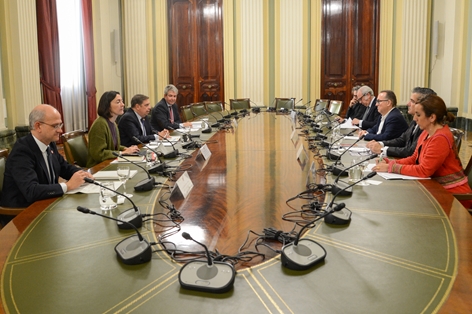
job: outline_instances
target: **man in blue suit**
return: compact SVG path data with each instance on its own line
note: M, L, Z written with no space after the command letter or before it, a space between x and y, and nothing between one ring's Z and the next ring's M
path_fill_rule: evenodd
M136 94L131 100L131 106L121 118L118 125L120 136L121 145L129 147L130 146L140 144L132 138L135 137L145 144L151 141L158 140L158 136L165 137L169 137L169 131L165 129L155 135L156 131L152 129L148 116L151 110L149 97L141 94Z
M380 141L393 139L399 137L403 132L407 130L408 125L401 112L396 107L397 101L396 96L392 90L384 90L379 93L376 102L377 110L381 116L378 119L376 124L372 127L366 130L359 132L359 136L365 135L364 140L373 140Z
M366 130L374 126L377 122L378 118L380 114L376 108L376 98L373 91L370 87L366 86L362 86L357 92L357 96L358 102L367 107L361 119L355 118L352 120L352 124L359 126L362 130Z

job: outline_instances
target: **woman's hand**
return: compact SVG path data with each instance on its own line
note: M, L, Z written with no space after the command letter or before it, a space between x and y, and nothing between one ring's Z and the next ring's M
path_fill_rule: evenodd
M373 171L380 172L388 172L389 164L384 160L376 159L376 164L372 169Z

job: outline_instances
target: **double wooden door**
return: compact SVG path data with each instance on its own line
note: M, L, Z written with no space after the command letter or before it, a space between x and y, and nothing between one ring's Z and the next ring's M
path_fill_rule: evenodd
M322 98L340 100L344 101L343 108L340 114L344 115L351 98L351 88L357 85L369 85L377 94L378 78L379 19L380 9L380 0L323 0L322 45L322 67L321 92Z
M176 86L179 90L177 101L179 108L194 102L224 100L223 47L222 6L222 0L168 0L169 48L170 74L170 82Z

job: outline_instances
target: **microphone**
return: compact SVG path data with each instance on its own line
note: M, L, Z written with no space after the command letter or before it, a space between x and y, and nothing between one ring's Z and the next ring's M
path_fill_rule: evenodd
M139 209L131 199L126 195L109 188L101 184L90 178L85 177L83 181L94 184L100 187L104 188L124 197L132 204L133 208L127 210L118 215L117 218L119 220L117 224L119 229L130 229L130 224L137 228L141 228L143 220ZM119 223L121 222L125 222L127 224Z
M343 139L345 137L340 137L340 138L331 143L329 146L326 156L329 160L338 160L339 156L333 153L331 153L331 151L334 145L335 144Z
M338 212L334 212L330 214L326 215L324 221L329 224L342 225L350 223L352 212L345 208ZM331 191L334 195L332 200L326 208L330 208L334 202L335 198L339 195L345 195L343 193L356 184L364 180L369 179L375 176L377 172L370 172L370 173L357 181L349 185L344 188L339 190L335 189L335 185L333 185ZM352 188L350 193L352 194Z
M163 158L166 159L175 158L179 155L179 151L175 148L174 144L166 138L161 137L161 139L162 139L170 143L173 149L173 151L166 154L163 154ZM166 128L170 130L175 130L175 129L169 126ZM153 129L152 131L155 133L158 133ZM187 136L191 137L188 135L187 135ZM192 113L195 115L193 112Z
M332 184L331 191L332 194L338 194L342 196L348 196L352 195L352 189L348 190L353 184L346 186L344 185L347 184L343 181L339 181L339 182L343 182L343 184L339 184L339 186L336 184L338 184L338 180L340 176L338 175L334 183ZM348 171L349 169L358 165L366 160L369 160L377 156L377 154L373 155L367 159L363 160L360 162L356 163L345 169L345 171ZM366 176L355 182L355 184L363 180L371 178L373 175L369 177Z
M255 105L255 107L252 107L252 112L257 113L258 113L262 110L260 108L254 101L250 100L249 99L250 103L251 103Z
M187 232L183 232L182 235L185 239L194 241L196 243L204 247L206 254L207 262L201 261L191 261L187 263L181 268L178 276L181 287L185 289L214 293L223 293L232 289L234 282L236 273L233 266L225 262L213 261L208 250L207 246L193 239Z
M338 125L334 127L331 127L331 129L325 134L319 134L315 136L315 140L320 140L321 138L322 142L320 144L321 147L329 147L330 143L326 141L327 137L327 135L333 131L337 127L341 124L345 123L345 120L341 122L338 122ZM329 129L330 126L328 126Z
M342 156L348 151L356 144L364 138L364 135L363 135L358 139L345 150L338 156L335 154L329 152L331 151L328 151L328 159L332 160L337 159L332 167L332 172L334 175L341 176L347 176L348 174L344 167L337 167L338 162L340 162ZM332 145L329 149L331 150Z
M210 125L204 120L202 120L207 127L207 128L204 129L200 132L205 133L211 133L212 131L212 129ZM219 124L218 122L218 126L219 128Z
M231 118L231 114L230 113L226 108L226 106L231 107L224 101L222 102L225 104L224 109L227 113L228 114L222 117L229 119L227 118Z
M303 100L303 98L302 98L294 104L294 108L295 110L295 106ZM293 98L292 97L292 99L293 99Z
M89 214L96 215L109 219L128 224L133 228L126 228L129 229L134 229L137 234L124 239L118 243L115 247L115 251L119 259L123 264L130 265L135 265L145 263L150 261L152 256L152 252L151 247L148 241L144 239L136 227L128 222L120 220L116 218L103 215L84 207L78 206L77 210L85 214Z
M202 145L192 140L193 136L190 134L184 133L179 131L172 128L169 128L169 129L178 133L181 134L184 139L185 142L187 138L189 141L188 143L180 145L185 149L192 148L200 148L201 146Z
M281 251L281 258L282 266L294 270L305 270L324 260L327 254L325 249L319 244L313 240L309 239L299 239L305 229L312 225L317 221L323 218L333 212L338 211L345 207L345 203L340 203L334 208L330 210L306 224L302 228L293 242L284 246Z
M137 138L138 137L133 136L133 140L134 140L140 144L144 145L142 146L150 150L155 153L158 158L159 162L159 163L152 165L148 170L149 173L159 173L157 172L163 173L167 167L164 162L161 162L159 158L160 156L161 158L164 154L153 149L149 146L145 144Z
M114 156L124 159L132 164L137 166L145 171L148 177L147 179L144 179L136 184L134 188L135 191L149 191L153 189L155 182L155 178L150 176L149 172L143 167L137 163L134 162L130 160L123 156L121 156L116 152L112 152Z
M217 128L221 125L220 124L217 118L211 113L203 107L202 109L206 112L206 114L214 118L216 122L217 123L212 124L211 127L213 127ZM210 127L210 132L205 132L201 131L204 133L211 133L211 129Z

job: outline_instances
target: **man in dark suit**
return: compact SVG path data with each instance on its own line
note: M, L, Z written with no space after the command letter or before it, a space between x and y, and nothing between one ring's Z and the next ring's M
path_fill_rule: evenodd
M352 88L352 96L353 96L351 100L347 111L345 117L345 119L351 118L351 120L356 118L358 119L362 119L366 109L366 107L360 103L357 97L357 92L360 88L362 86L357 85Z
M138 144L133 138L134 137L138 138L141 142L146 143L159 139L159 136L164 137L169 137L169 131L165 129L157 134L154 132L149 121L148 115L151 110L149 97L141 94L136 94L131 100L131 109L127 110L125 114L121 118L118 125L120 136L120 140L122 145L127 147Z
M174 85L167 85L164 90L164 96L155 106L152 110L151 117L151 123L152 127L158 131L161 131L165 129L171 130L186 127L191 127L191 123L189 122L182 123L179 115L178 110L176 103L177 98L178 90Z
M68 164L58 152L55 142L59 140L63 125L60 113L50 105L39 105L34 108L29 116L29 125L32 132L24 137L18 139L7 159L1 201L1 206L12 207L26 207L39 200L61 196L69 190L75 189L84 183L84 177L93 178L90 174L73 165ZM58 183L59 177L69 181L62 183Z
M374 140L370 141L366 146L374 153L380 154L381 152L388 157L394 157L405 158L411 156L415 150L418 138L422 132L417 125L416 121L414 120L415 104L421 99L427 95L437 95L432 89L419 87L415 87L412 91L410 99L407 104L408 108L408 113L414 117L407 130L398 137L390 140L380 141L378 142Z
M396 96L392 90L382 90L379 94L376 100L376 104L377 110L381 115L378 119L377 123L371 128L359 132L359 136L365 135L364 140L389 140L400 136L409 127L401 112L396 107L397 101Z
M366 130L373 127L377 123L379 115L380 115L376 107L376 98L373 91L370 87L366 86L362 86L357 92L357 98L360 103L366 107L366 109L362 118L362 119L355 118L352 120L352 124L357 125L363 130Z

